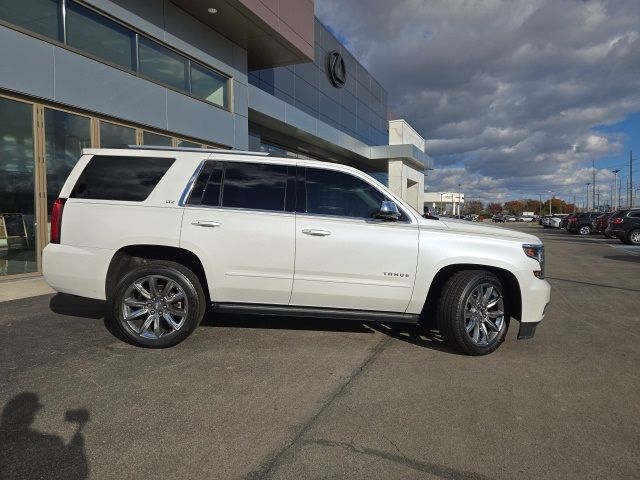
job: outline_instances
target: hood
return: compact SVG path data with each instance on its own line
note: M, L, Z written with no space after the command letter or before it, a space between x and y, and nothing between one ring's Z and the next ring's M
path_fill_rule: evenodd
M523 243L528 243L541 244L542 242L538 237L519 231L495 226L491 225L481 224L464 220L450 219L441 218L437 220L420 219L420 227L427 229L431 227L433 223L437 223L441 224L440 228L445 227L446 230L475 235L479 235L498 238L508 240L520 241Z

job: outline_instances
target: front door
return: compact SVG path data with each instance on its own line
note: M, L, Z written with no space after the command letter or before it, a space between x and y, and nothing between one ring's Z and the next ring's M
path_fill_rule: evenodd
M198 254L206 271L212 302L258 303L284 305L288 304L292 290L295 246L295 217L292 206L287 213L286 205L288 170L292 168L284 165L237 162L221 162L207 161L196 182L186 205L182 223L181 246Z
M404 312L411 298L416 271L419 232L417 224L405 212L399 221L393 222L377 220L372 217L386 198L382 192L362 178L340 171L321 168L298 168L303 172L298 181L304 181L306 192L299 193L296 223L296 261L291 305L396 312Z

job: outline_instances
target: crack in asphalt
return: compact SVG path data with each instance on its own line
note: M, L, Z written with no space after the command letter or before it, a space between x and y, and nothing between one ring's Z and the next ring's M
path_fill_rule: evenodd
M429 462L423 462L405 457L405 456L393 454L380 450L363 447L357 447L350 443L331 441L323 439L304 441L302 445L319 445L325 447L334 447L341 448L353 453L372 456L387 460L415 470L435 476L439 478L450 480L491 480L491 478L478 473L461 470L443 466Z
M392 337L386 337L371 349L368 355L360 365L354 368L349 375L346 381L334 391L315 414L306 422L302 426L298 433L278 451L268 459L257 469L251 472L246 476L246 480L260 480L268 478L282 462L288 451L309 431L311 427L325 410L337 399L356 378L358 378L375 357L392 341Z

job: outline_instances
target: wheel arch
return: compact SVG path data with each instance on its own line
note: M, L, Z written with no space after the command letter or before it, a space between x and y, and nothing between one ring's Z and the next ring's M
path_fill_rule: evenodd
M450 277L459 271L470 270L481 270L490 272L496 275L502 284L508 299L508 309L510 316L519 321L522 317L522 298L520 286L518 281L514 274L503 268L481 264L462 263L458 264L452 264L442 267L435 275L431 283L423 309L422 315L428 318L434 318L435 310L439 297L445 284Z
M129 269L137 266L143 265L151 260L164 260L179 263L190 269L198 278L200 282L208 303L210 303L210 297L208 283L202 262L198 256L192 252L183 248L167 246L138 244L125 246L116 251L111 260L108 268L105 283L105 293L107 299L111 298L117 284L119 278Z

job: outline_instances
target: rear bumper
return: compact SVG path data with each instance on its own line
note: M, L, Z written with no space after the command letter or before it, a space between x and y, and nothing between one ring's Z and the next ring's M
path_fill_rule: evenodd
M108 266L114 252L110 250L55 244L49 244L43 251L42 261L43 275L48 284L56 291L85 297L105 300L105 282Z

